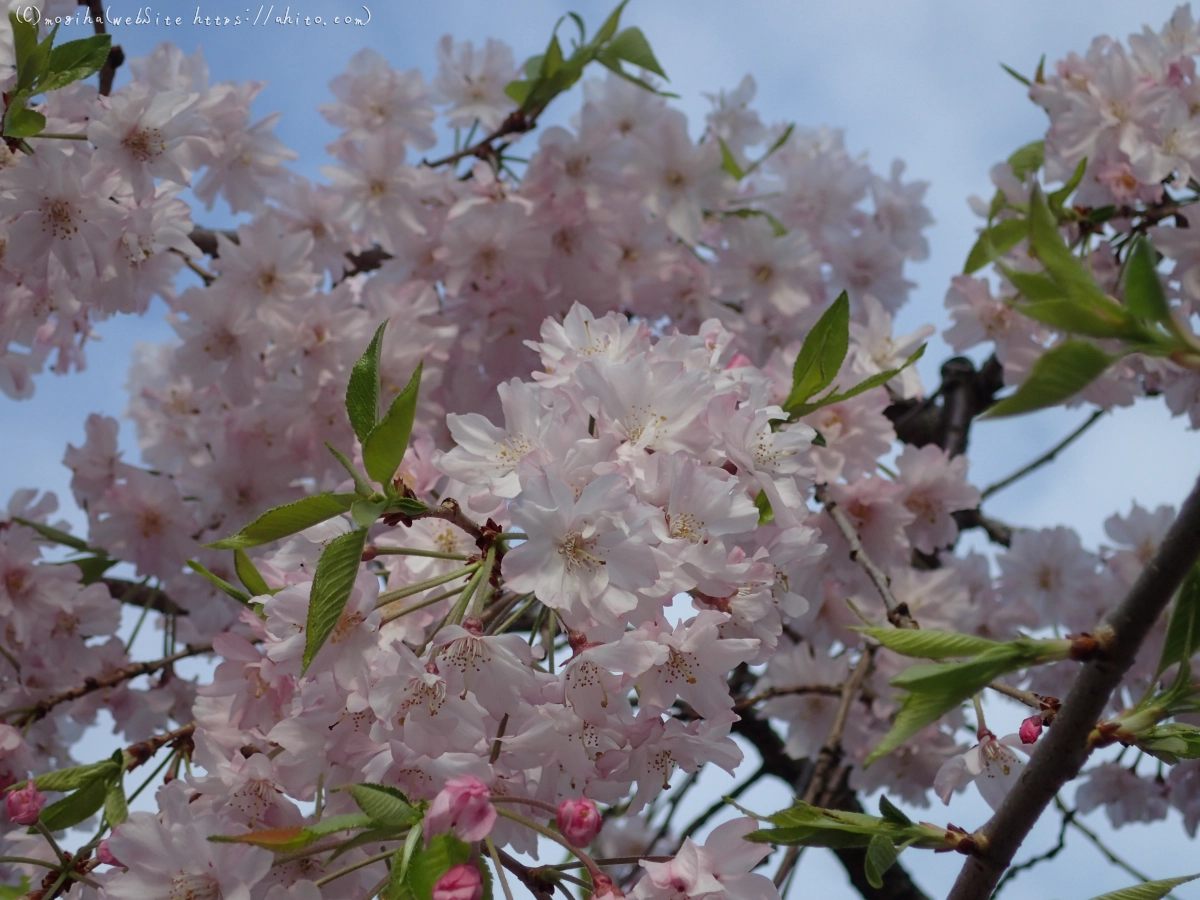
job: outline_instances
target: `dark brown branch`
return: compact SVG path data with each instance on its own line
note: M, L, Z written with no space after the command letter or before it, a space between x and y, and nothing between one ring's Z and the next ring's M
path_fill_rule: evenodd
M978 371L967 357L955 357L948 360L941 367L942 384L934 394L922 400L902 400L892 403L885 411L902 442L916 446L935 444L949 451L952 456L961 454L967 448L969 428L973 420L995 402L995 395L1003 386L1003 367L993 354Z
M166 615L188 615L187 611L173 602L166 593L157 588L122 579L111 577L104 577L99 580L108 587L111 596L120 602L141 608L147 608Z
M983 514L977 507L976 509L961 510L951 513L960 531L976 528L984 530L990 542L1006 547L1010 547L1015 529L1011 526Z
M1084 665L1063 702L1053 725L1038 744L1026 769L995 815L976 833L977 854L966 861L948 900L987 900L1030 830L1063 785L1078 774L1090 751L1088 738L1147 635L1200 555L1200 484L1198 480L1160 546L1118 608L1097 631L1103 651Z
M483 160L496 158L503 148L495 148L492 143L509 135L526 133L536 127L536 121L541 109L529 114L516 109L491 133L476 143L456 152L433 161L422 160L422 165L433 168L454 164L465 158L474 157Z
M898 601L890 589L890 579L868 556L853 524L835 501L830 497L827 486L822 484L815 487L815 495L817 500L822 503L850 547L850 558L863 568L883 600L888 620L897 628L915 628L919 627L911 615L906 603Z
M35 722L46 716L53 708L63 703L73 701L96 691L115 687L126 681L164 669L183 659L212 652L212 644L194 646L188 645L185 649L166 657L156 660L130 664L101 677L87 677L82 684L39 701L19 719L22 726ZM5 718L12 714L0 715L0 719Z
M172 731L154 736L144 741L131 745L124 750L131 757L126 767L129 772L144 764L165 746L173 746L176 750L189 755L193 748L192 738L196 725L194 721Z
M394 257L377 245L357 253L349 252L345 254L349 264L344 270L339 282L359 274L379 269L387 261ZM196 226L189 234L189 238L203 254L215 259L219 257L219 246L217 235L222 235L234 244L239 244L238 232L231 230L214 230Z

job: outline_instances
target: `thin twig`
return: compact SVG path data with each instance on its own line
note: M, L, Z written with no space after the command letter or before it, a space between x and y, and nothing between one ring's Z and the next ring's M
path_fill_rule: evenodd
M761 702L776 697L800 694L816 694L836 696L840 696L843 689L840 685L819 685L813 684L782 688L767 688L756 694L738 701L733 708L736 713L752 707Z
M817 801L827 790L829 773L840 760L842 755L841 741L850 708L873 664L876 645L868 645L863 651L858 663L843 687L839 704L827 738L818 755L811 778L803 798L804 802L811 804ZM799 845L789 847L773 880L777 888L783 885L802 851Z
M1074 828L1086 837L1110 862L1134 877L1143 882L1152 880L1150 876L1138 870L1115 854L1111 849L1107 847L1096 833L1079 821L1076 815L1077 810L1069 810L1056 795L1055 800L1056 807L1064 814L1064 824ZM1168 894L1167 897L1179 900L1172 894Z
M1061 452L1083 434L1100 418L1104 415L1105 410L1096 410L1089 418L1051 449L1020 469L1003 479L985 488L981 493L981 500L985 500L996 493L1046 464L1053 461Z
M827 485L821 484L815 487L816 498L822 503L850 547L850 558L861 566L870 578L884 602L888 620L897 628L915 628L919 627L909 611L907 604L897 600L890 588L890 579L870 558L864 549L860 538L853 524L840 507L830 496Z

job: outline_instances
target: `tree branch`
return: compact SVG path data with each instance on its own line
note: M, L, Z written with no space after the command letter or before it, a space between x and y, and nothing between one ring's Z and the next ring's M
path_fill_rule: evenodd
M187 611L175 604L166 593L157 588L118 578L104 577L99 580L108 587L111 596L120 602L141 608L148 608L165 615L187 615Z
M106 96L110 94L115 76L115 70L123 64L125 58L123 50L120 45L112 45L107 58L99 73L99 94ZM103 0L78 0L78 5L87 7L93 20L94 33L98 35L106 33L106 29L104 15Z
M1051 449L1014 473L984 489L981 493L981 501L984 500L1042 466L1052 461L1068 446L1084 433L1100 418L1104 415L1105 410L1096 410L1087 420Z
M1200 484L1198 480L1160 546L1123 601L1099 629L1102 650L1080 670L1047 735L1037 745L1028 766L995 815L976 833L977 855L966 860L948 900L987 900L1022 842L1063 784L1078 774L1089 753L1088 738L1146 636L1200 554Z

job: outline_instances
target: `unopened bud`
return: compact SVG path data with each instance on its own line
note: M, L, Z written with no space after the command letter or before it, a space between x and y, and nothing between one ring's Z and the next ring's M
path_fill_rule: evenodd
M30 826L36 823L47 799L45 795L38 791L31 778L23 789L9 792L6 798L5 807L8 818L13 822L20 825Z
M592 896L594 900L621 900L626 896L620 888L615 885L610 877L603 873L593 873L592 877L594 890Z
M1023 744L1034 744L1043 730L1043 722L1040 713L1029 717L1022 722L1018 733Z
M449 869L435 884L431 894L432 900L481 900L483 893L483 884L478 868L469 864L457 864Z
M585 847L593 841L601 829L603 822L595 803L586 797L578 800L564 800L559 805L556 819L559 832L572 846L580 848Z

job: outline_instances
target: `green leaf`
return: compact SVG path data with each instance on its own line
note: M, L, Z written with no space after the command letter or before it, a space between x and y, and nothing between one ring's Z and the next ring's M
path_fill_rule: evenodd
M1022 75L1014 69L1003 63L1000 63L1001 67L1005 72L1018 81L1028 87L1032 86L1030 79Z
M111 47L111 36L107 34L99 34L65 43L51 48L45 74L40 80L37 88L41 91L48 91L60 89L70 84L91 76L100 70L108 59Z
M54 565L74 565L80 570L80 583L84 585L91 585L102 578L106 571L116 565L118 561L101 555L69 560L62 563L54 563Z
M1066 298L1068 293L1056 282L1047 276L1042 274L1022 272L1004 266L1000 266L1005 276L1017 289L1021 295L1032 301L1039 302Z
M447 834L434 836L426 847L418 840L412 852L403 883L397 886L398 890L392 894L393 885L389 883L387 900L431 900L434 885L452 866L470 861L471 846Z
M1063 204L1076 189L1081 181L1087 166L1086 158L1079 161L1070 179L1065 183L1063 187L1049 194L1047 198L1050 208L1056 212L1061 211Z
M83 540L66 532L42 523L14 516L12 520L36 531L44 537L54 542L68 546L81 552L94 553L104 552L91 547Z
M1101 338L1126 337L1136 337L1137 324L1125 309L1107 300L1102 304L1081 303L1072 299L1056 299L1018 305L1014 308L1022 314L1062 332Z
M598 31L593 40L593 46L597 47L608 41L617 33L622 13L629 0L622 0L609 15Z
M655 57L647 40L641 30L635 27L630 27L619 32L607 44L605 53L666 79L668 78Z
M353 784L346 788L362 811L369 816L374 824L385 827L402 827L414 825L422 819L421 813L412 805L404 794L396 789L388 786L370 783Z
M1144 882L1134 886L1097 896L1091 900L1160 900L1178 886L1192 881L1200 877L1199 873L1194 875Z
M41 823L52 832L68 829L86 820L98 812L105 805L111 778L95 777L85 783L78 789L43 809L40 818Z
M796 123L789 123L779 137L772 144L762 156L748 167L745 174L750 174L754 171L775 153L785 145L793 133L796 126Z
M121 765L110 760L104 760L99 762L46 773L34 777L34 784L39 790L68 791L77 789L97 778L104 780L115 777L121 772ZM26 781L12 786L12 789L18 789L24 786Z
M911 819L897 807L882 793L879 799L879 807L881 815L884 820L900 826L905 827L913 824Z
M377 422L379 390L379 358L383 334L388 322L384 320L379 326L366 350L353 366L348 381L345 402L347 413L352 427L360 442L364 442Z
M1038 140L1021 147L1010 156L1007 161L1017 179L1023 179L1026 175L1039 169L1044 163L1045 144L1043 140Z
M1030 200L1030 208L1028 220L1030 250L1043 264L1048 275L1064 288L1068 296L1075 300L1108 302L1106 296L1082 264L1072 253L1059 232L1057 219L1051 210L1039 186L1034 185Z
M760 491L754 500L755 505L759 511L759 525L764 525L769 524L774 521L774 515L770 500L765 491Z
M416 516L428 510L429 506L422 502L413 498L403 497L398 497L390 499L386 508L386 513L397 513L408 516Z
M9 17L12 28L15 56L15 64L18 77L14 94L31 91L44 70L49 56L49 41L38 42L38 26L13 12L9 12Z
M20 138L25 138L38 135L45 129L46 121L45 117L42 113L29 109L24 105L26 101L22 100L11 103L5 115L3 133L5 137Z
M348 511L357 498L356 494L342 494L322 493L301 499L265 512L234 535L203 546L213 549L244 549L277 540L299 532Z
M1195 564L1187 574L1175 598L1168 623L1166 636L1156 673L1156 677L1174 664L1189 660L1200 648L1200 564Z
M234 550L235 570L239 579L243 585L252 596L272 595L277 592L272 590L259 572L250 558L241 548Z
M743 178L745 174L723 138L718 137L720 147L722 155L722 167L730 176L739 181Z
M351 508L351 516L357 526L361 528L370 528L378 519L388 504L387 498L379 495L377 499L369 497L357 499Z
M320 649L336 627L352 591L360 565L367 532L362 528L337 537L329 543L319 558L312 585L305 635L306 639L301 673L307 669Z
M556 34L552 34L546 53L543 55L540 70L540 76L547 80L552 79L563 66L564 58L561 47L557 39Z
M1127 309L1138 318L1154 322L1168 322L1171 317L1169 306L1156 269L1157 255L1149 239L1144 237L1137 241L1128 259L1125 276L1124 302Z
M394 475L399 467L409 443L417 406L419 386L424 363L418 365L406 387L395 397L386 413L370 432L363 442L363 462L369 476L381 485L389 486Z
M1000 646L998 642L970 635L922 629L904 629L855 627L851 629L867 635L889 649L906 656L938 660L949 658L973 656Z
M1200 757L1200 729L1194 726L1181 723L1169 723L1164 725L1153 726L1137 733L1135 744L1138 748L1172 765L1176 764L1182 759L1194 759Z
M900 746L909 738L959 705L968 697L977 691L977 687L963 694L956 691L911 693L906 695L889 731L863 763L865 768Z
M220 590L244 605L249 605L251 598L247 594L213 573L196 560L187 560L187 566L204 577Z
M1011 218L996 223L982 232L969 253L963 270L965 274L971 274L1009 251L1028 235L1029 228L1027 222L1020 218Z
M18 900L28 894L31 888L31 884L29 876L21 876L20 881L15 885L0 885L0 900Z
M809 414L819 408L846 400L867 391L884 385L922 357L927 345L923 344L898 368L888 370L871 376L844 392L828 394L809 403L800 404L790 409L792 418L797 419Z
M883 885L882 875L896 862L899 854L891 839L882 835L874 835L868 845L864 863L865 872L868 882L873 888L880 889Z
M848 295L844 290L823 314L805 339L793 367L793 387L783 406L786 410L801 404L830 384L840 368L848 351L849 341L849 302Z
M393 854L388 885L384 892L384 900L404 900L413 896L408 887L407 874L414 853L421 842L421 829L412 828L402 846Z
M121 825L128 817L128 807L122 781L118 778L108 786L104 801L104 814L109 826Z
M1096 345L1085 341L1068 340L1044 353L1034 364L1028 377L1012 395L1001 400L983 413L982 417L995 418L1023 413L1056 405L1072 397L1101 375L1114 359Z
M529 81L520 79L509 82L504 89L504 93L520 107L524 107L528 98L533 83Z

